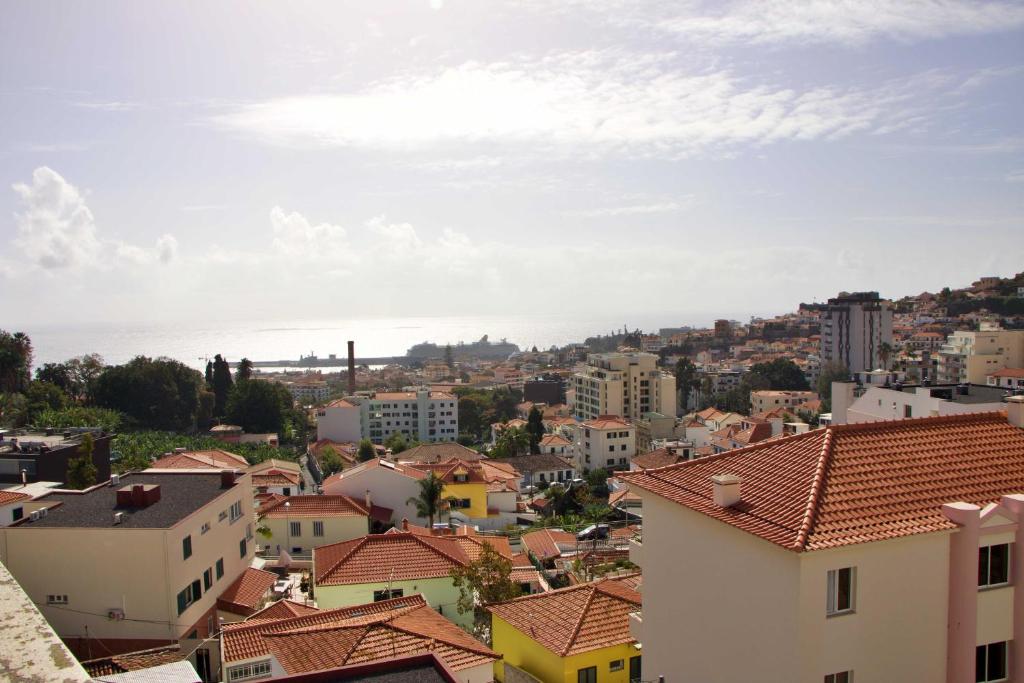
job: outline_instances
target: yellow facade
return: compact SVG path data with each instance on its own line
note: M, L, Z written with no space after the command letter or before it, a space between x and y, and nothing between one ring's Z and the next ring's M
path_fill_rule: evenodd
M374 602L374 591L401 590L403 597L420 593L428 604L449 620L465 628L471 627L473 622L473 612L459 614L456 604L460 594L450 577L388 581L386 576L381 582L343 585L315 585L315 597L319 609L331 609L359 605Z
M369 533L368 517L354 515L339 516L318 518L305 517L270 516L263 518L262 522L270 533L269 537L259 537L260 544L270 549L272 554L278 554L280 549L287 549L290 553L303 555L312 553L313 548L332 544L359 538ZM322 526L322 535L314 535L314 522L320 522ZM298 523L299 536L291 533L292 523Z
M443 497L470 501L470 506L466 508L459 507L458 511L470 518L487 518L487 483L472 483L445 483L443 490Z
M577 683L580 670L595 666L597 683L630 683L630 659L640 656L640 652L634 645L624 644L602 648L566 657L561 657L514 627L497 615L492 616L492 649L504 658L495 663L495 676L498 681L505 681L503 661L523 670L546 683ZM612 662L621 662L621 668L612 671Z

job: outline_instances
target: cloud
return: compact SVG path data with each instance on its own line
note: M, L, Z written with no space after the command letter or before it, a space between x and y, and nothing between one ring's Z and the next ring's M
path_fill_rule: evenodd
M86 101L76 102L75 106L82 108L108 112L121 112L138 110L145 106L141 103L132 101L120 100L111 100L107 101Z
M1013 183L1024 183L1024 170L1020 171L1012 171L1008 173L1005 178L1006 182Z
M642 204L636 204L565 211L563 214L568 216L589 217L599 217L629 215L637 215L676 212L690 207L693 203L693 196L688 196L679 201L670 201Z
M124 263L138 265L167 264L175 258L178 246L176 238L169 234L162 235L151 249L119 241L103 240L99 237L94 217L79 189L51 168L43 166L34 170L31 184L19 183L12 186L23 206L23 210L15 214L17 233L14 242L31 264L47 270L57 270L89 267L106 268L112 265L107 257L111 253Z
M812 44L834 43L855 46L881 39L912 41L1009 31L1024 26L1024 6L1016 2L986 2L974 0L857 0L742 0L728 5L722 10L717 2L700 5L713 11L692 11L660 19L655 24L659 29L699 41L714 43L778 44L787 43Z
M755 82L724 70L694 73L686 71L675 53L641 54L609 50L554 53L541 58L488 63L467 62L458 66L401 75L358 92L281 97L240 106L212 118L213 125L275 144L314 147L355 147L413 151L444 148L447 153L459 145L488 145L490 157L495 145L566 155L676 158L730 154L743 146L771 144L786 140L838 139L860 131L891 131L927 115L941 87L952 87L933 75L889 82L871 89L823 86L798 89Z
M323 257L337 258L347 253L346 230L342 226L324 223L314 225L304 216L297 212L286 213L280 206L274 206L270 213L273 236L272 244L274 249L290 257L309 258L317 259Z

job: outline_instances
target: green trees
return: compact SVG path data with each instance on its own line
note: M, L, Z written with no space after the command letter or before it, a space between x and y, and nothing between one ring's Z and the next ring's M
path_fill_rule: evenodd
M387 449L391 450L392 454L397 454L409 449L419 444L417 440L408 440L404 434L400 432L394 432L385 439L383 444Z
M894 352L894 347L888 342L881 342L879 349L879 356L882 363L882 370L889 370L890 366L889 361L892 357Z
M36 381L31 381L25 390L26 404L26 418L29 423L35 423L42 412L48 410L60 411L68 405L68 396L57 386L48 382Z
M689 358L681 358L676 363L674 370L677 390L681 394L684 413L689 408L690 396L691 392L700 388L700 382L695 364Z
M222 416L226 414L227 404L233 383L229 365L227 361L220 354L216 354L214 358L212 370L212 388L215 398L214 416Z
M62 429L72 427L97 427L106 432L111 433L119 431L123 424L124 416L117 411L108 409L76 405L72 405L61 409L52 409L48 408L34 415L32 421L35 426L39 428L52 427L56 429Z
M431 471L427 477L418 481L419 491L417 496L409 498L406 503L415 505L418 516L429 518L429 528L433 528L435 518L440 514L443 504L443 482Z
M822 412L831 412L832 382L848 380L850 377L849 369L842 363L838 361L834 361L821 368L817 383L817 391L822 402Z
M769 362L754 364L744 378L749 380L752 386L753 380L758 376L763 377L768 385L757 388L779 390L806 390L810 388L804 373L793 361L783 358L778 358Z
M539 447L540 442L546 432L543 422L543 414L536 406L532 406L528 416L526 430L529 440L529 448L530 452L536 454L540 452Z
M454 369L454 359L452 347L449 343L445 348L444 355L444 361L446 366L450 369Z
M69 459L67 472L68 484L71 488L79 490L87 488L96 483L97 470L92 459L94 448L94 440L91 433L85 433L78 451L79 456Z
M503 387L492 390L475 389L468 387L458 387L453 391L459 398L458 406L460 430L474 436L478 440L483 439L492 423L504 422L516 416L518 404L522 401L522 392Z
M507 427L499 432L495 445L491 451L491 457L502 458L514 457L525 454L530 451L531 443L531 437L525 430L519 427Z
M457 608L460 613L474 612L478 628L485 627L488 614L485 607L518 597L522 593L519 585L511 580L512 562L495 551L491 544L485 541L480 556L466 565L452 569L450 574L453 579L454 586L459 589Z
M291 418L293 400L286 387L273 382L257 380L247 380L236 384L227 399L225 415L228 422L240 426L247 432L264 433L281 433Z
M126 364L107 368L95 381L94 398L95 405L120 411L129 417L139 426L144 428L187 431L193 428L199 406L199 396L203 383L201 374L177 361L165 358L152 359L140 355Z
M30 370L33 358L31 341L29 337L23 333L19 332L13 334L0 329L0 393L20 393L24 391L31 378Z
M363 438L358 445L357 456L360 462L364 462L373 458L376 457L376 451L373 443L367 438Z
M250 359L243 357L240 361L236 369L235 381L238 382L250 379L252 377L253 369L253 364Z
M325 477L335 473L341 471L343 467L343 462L339 454L330 444L323 446L320 452L320 457L322 473Z

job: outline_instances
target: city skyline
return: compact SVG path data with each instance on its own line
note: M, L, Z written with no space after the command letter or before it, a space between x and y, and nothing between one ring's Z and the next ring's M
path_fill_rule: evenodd
M217 5L15 5L1 29L0 101L6 123L0 139L0 315L18 325L114 320L304 319L506 314L521 315L571 304L574 315L664 317L667 323L776 314L845 291L878 290L885 298L966 285L981 275L1011 276L1024 261L1022 226L1024 7L1004 2L814 3L738 3L512 2L488 4L427 0L380 8L353 4L281 6L233 3Z

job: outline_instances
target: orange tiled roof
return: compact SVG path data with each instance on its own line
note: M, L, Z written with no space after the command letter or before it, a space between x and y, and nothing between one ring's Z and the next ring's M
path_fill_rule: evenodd
M1005 378L1024 378L1024 368L1004 368L989 374L990 377Z
M454 671L490 664L501 657L424 603L416 607L376 615L372 618L356 617L319 625L275 631L264 636L267 647L288 674L294 674L336 668L347 664L364 663L427 650L431 651L447 666Z
M281 599L258 611L246 618L246 623L252 623L258 621L285 619L304 616L316 613L320 611L315 607L307 605L287 599Z
M996 501L1003 494L1024 491L1024 431L1009 424L1004 413L984 413L832 426L669 467L619 475L633 487L647 490L798 553L956 528L940 511L943 503L961 501L983 505ZM728 509L714 505L710 476L729 473L742 478L740 503Z
M362 619L371 621L379 615L394 616L399 613L425 605L425 601L420 594L362 605L325 610L291 618L272 620L257 620L225 625L222 631L222 646L224 660L230 662L254 658L270 654L264 638L267 634L346 620Z
M248 461L242 456L222 450L206 450L202 451L192 451L181 453L174 453L159 459L150 465L150 469L198 469L202 468L219 469L228 469L245 468L249 466Z
M453 538L460 545L470 561L475 561L479 558L483 551L483 545L490 544L493 550L506 559L511 559L513 555L511 549L508 537L500 536L457 535Z
M174 644L150 649L113 655L81 662L83 667L90 676L97 677L130 672L155 667L180 661L186 658L188 652L182 650L178 642Z
M629 613L640 609L642 596L623 582L611 580L603 580L519 598L489 607L489 611L560 657L566 657L598 649L636 642L630 633Z
M525 552L521 552L511 556L512 564L514 568L521 567L532 567L533 565L528 556Z
M0 490L0 505L5 505L25 500L31 499L31 496L25 493Z
M510 580L516 583L537 583L543 585L542 578L540 572L532 566L514 566L509 576Z
M540 446L568 446L572 445L570 441L557 434L545 434L540 441Z
M670 465L685 461L684 457L676 453L674 449L665 448L661 448L649 452L634 456L630 462L640 469L651 469Z
M408 531L368 536L322 547L314 548L314 565L316 569L315 585L339 585L378 582L389 577L395 580L447 577L451 569L468 563L469 559L464 548L452 537L440 537L415 534Z
M402 462L431 462L435 463L455 459L466 461L476 461L483 457L480 453L455 442L444 442L442 443L421 444L394 455L395 459Z
M558 557L562 554L557 544L576 544L576 538L574 534L566 532L560 529L547 529L547 528L521 535L521 542L534 556L541 560Z
M253 614L265 595L273 586L278 576L270 572L249 567L221 593L217 600L217 608L231 613L247 616Z
M279 497L271 503L266 504L260 508L260 515L268 518L299 517L315 517L319 518L345 516L369 516L368 510L364 505L349 496L341 495L301 495L297 496ZM289 504L286 510L285 503Z
M284 486L298 486L300 478L298 474L276 470L276 469L252 475L252 486L257 487Z
M630 424L617 416L609 415L602 415L595 419L587 421L583 423L584 427L598 430L621 429L633 428Z

